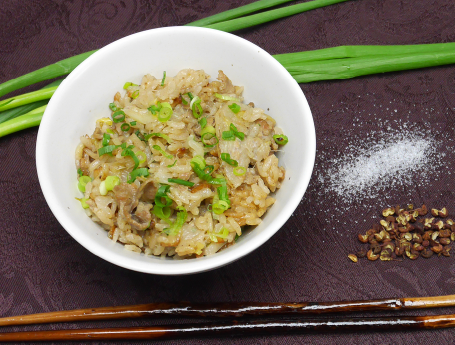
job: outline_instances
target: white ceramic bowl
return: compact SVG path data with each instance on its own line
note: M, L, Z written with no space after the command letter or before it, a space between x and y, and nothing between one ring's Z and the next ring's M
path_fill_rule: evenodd
M207 271L227 264L246 255L264 243L281 228L298 205L308 185L314 164L316 142L314 124L309 106L299 86L287 71L269 54L257 46L237 36L219 31L194 27L167 27L137 33L114 42L101 49L79 65L65 80L57 90L48 105L39 129L36 152L37 168L40 184L49 207L60 223L72 237L92 253L118 266L141 272L166 275L176 275ZM106 231L89 219L75 198L81 196L76 184L75 151L81 135L92 134L97 118L110 116L108 105L127 80L138 83L147 72L159 78L165 70L170 77L185 68L202 69L215 79L221 69L235 84L245 86L245 102L253 102L273 117L289 138L289 142L280 156L280 164L286 168L286 178L276 195L276 202L265 215L262 223L253 230L240 238L236 244L212 256L186 260L164 260L127 251L123 246L108 239Z

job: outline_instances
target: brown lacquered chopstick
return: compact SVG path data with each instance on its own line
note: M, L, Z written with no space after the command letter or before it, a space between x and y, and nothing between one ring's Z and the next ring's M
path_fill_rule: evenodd
M157 303L127 306L97 308L73 310L0 318L0 326L19 325L58 322L65 322L130 318L157 316L196 316L219 317L235 317L247 315L258 316L289 314L317 314L341 312L373 311L378 310L401 310L442 307L455 306L455 295L442 296L375 300L332 302L275 303L258 303L254 302L197 304L183 303Z
M220 336L227 335L232 336L297 333L341 331L352 332L365 330L372 331L385 329L390 330L431 329L455 327L455 315L440 315L439 316L409 317L361 318L323 320L319 319L287 320L274 321L270 320L260 321L238 321L234 320L228 323L220 323L164 326L124 328L96 329L44 331L9 333L0 333L0 342L49 341L86 341L90 340L147 339L192 338L202 336Z

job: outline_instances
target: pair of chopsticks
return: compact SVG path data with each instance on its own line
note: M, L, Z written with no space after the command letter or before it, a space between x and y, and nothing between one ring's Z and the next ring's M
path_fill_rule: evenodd
M199 336L248 335L340 331L378 330L382 329L393 330L430 329L455 327L455 314L451 315L397 317L327 318L306 318L278 320L271 318L259 321L234 319L223 323L208 323L143 327L92 329L46 331L30 331L7 333L0 333L0 342L23 341L108 340L191 338ZM368 311L392 311L455 306L455 295L444 296L340 302L267 303L222 303L204 304L176 303L157 303L127 306L84 309L0 318L0 326L6 326L63 322L107 320L158 316L215 317L267 316L290 315L316 315L334 313Z

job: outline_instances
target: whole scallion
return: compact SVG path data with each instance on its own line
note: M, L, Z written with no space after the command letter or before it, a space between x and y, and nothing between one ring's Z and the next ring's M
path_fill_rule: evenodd
M4 122L0 124L0 137L25 129L39 125L41 121L45 109L47 105L45 105L31 111L28 113L14 118Z

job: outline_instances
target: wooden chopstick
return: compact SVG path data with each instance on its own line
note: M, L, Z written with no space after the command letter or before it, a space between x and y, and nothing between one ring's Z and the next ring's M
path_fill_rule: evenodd
M9 333L0 333L0 342L49 341L61 341L116 340L149 339L190 338L205 336L239 336L252 335L297 333L341 331L347 332L384 330L434 329L451 327L455 327L455 314L449 315L410 317L359 318L341 319L313 319L291 320L239 321L234 320L227 323L219 323L144 327L72 330L40 331Z
M186 303L156 303L126 306L93 308L35 314L0 318L0 326L4 326L61 322L66 322L131 318L158 316L238 317L247 315L256 316L291 314L318 314L342 312L374 311L381 310L403 310L455 306L455 294L445 296L421 297L413 298L385 299L358 301L328 302L277 303L261 303L257 302L231 303L194 304Z
M285 303L260 303L256 302L196 304L184 303L157 303L126 306L108 307L72 310L0 318L0 326L6 326L45 323L119 319L157 316L220 317L235 317L248 315L257 316L292 314L302 315L309 314L319 314L341 312L373 311L382 310L401 310L442 307L455 306L455 295L409 298L368 300L362 301Z

